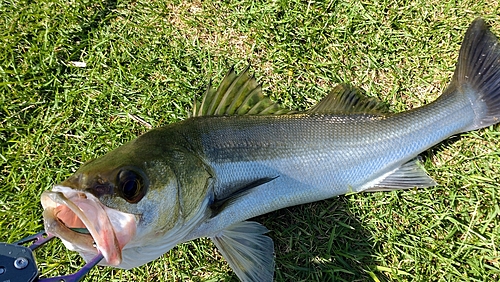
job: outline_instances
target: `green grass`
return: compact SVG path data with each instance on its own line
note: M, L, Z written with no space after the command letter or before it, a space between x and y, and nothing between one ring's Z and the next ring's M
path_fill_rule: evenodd
M450 81L464 32L475 17L482 16L491 24L493 32L500 36L500 12L496 1L457 0L375 1L234 1L81 1L12 1L0 5L0 241L11 242L43 229L40 193L72 174L83 162L100 155L149 130L148 125L130 117L136 115L155 128L186 118L194 98L202 95L211 76L216 84L233 64L239 71L249 62L268 95L285 106L295 109L305 109L313 105L338 83L349 82L388 103L394 111L407 110L433 101ZM276 281L500 281L500 221L499 217L500 129L499 125L452 138L424 154L426 168L440 185L434 188L382 193L351 195L274 212L256 219L269 228L276 245ZM179 246L153 263L128 271L99 267L92 270L85 281L238 281L210 241L202 239ZM67 274L81 268L82 260L56 240L36 253L43 275ZM86 67L75 67L72 62L86 62Z

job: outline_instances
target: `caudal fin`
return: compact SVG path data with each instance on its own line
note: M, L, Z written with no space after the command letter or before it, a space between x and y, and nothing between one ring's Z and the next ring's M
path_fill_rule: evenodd
M452 82L445 92L447 94L455 93L459 92L466 95L470 102L475 114L474 122L466 131L482 128L500 122L500 47L498 39L488 28L484 20L479 17L471 24L466 33L460 49L459 58Z

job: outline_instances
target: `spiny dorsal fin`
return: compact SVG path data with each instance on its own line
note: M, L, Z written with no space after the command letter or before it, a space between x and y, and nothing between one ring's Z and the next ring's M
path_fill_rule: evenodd
M249 67L248 65L239 76L235 72L232 67L221 83L217 90L213 89L210 84L207 89L200 106L195 103L192 116L212 116L235 115L268 115L272 114L277 115L291 113L292 111L281 107L262 94L262 89L261 85L257 83L254 77L249 74Z
M386 105L376 99L367 97L361 94L362 92L360 89L352 87L346 84L339 84L324 98L317 104L307 111L307 113L314 114L385 114L389 112Z

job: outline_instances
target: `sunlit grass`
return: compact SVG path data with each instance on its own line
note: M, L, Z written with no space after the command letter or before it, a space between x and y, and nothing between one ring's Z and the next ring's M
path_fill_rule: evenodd
M232 64L240 71L249 61L268 95L285 106L295 109L305 109L313 105L338 83L350 83L364 89L368 94L388 103L394 111L403 111L433 101L450 81L464 32L475 17L482 16L491 24L495 33L500 36L499 10L495 1L329 1L242 1L238 2L182 1L14 1L0 5L0 241L11 242L36 232L43 227L39 195L70 175L84 162L100 155L147 131L149 124L156 127L185 119L194 99L202 95L211 76L215 86ZM499 177L500 173L499 125L455 137L424 154L427 169L440 185L435 188L383 193L353 195L277 211L256 219L269 228L276 245L276 281L464 281L495 281L500 279ZM128 271L97 266L89 275L87 281L238 281L208 238L181 245L153 263ZM56 240L36 253L44 276L70 273L82 266L82 260ZM135 114L147 123L140 122L130 116ZM86 66L80 67L72 62L84 62Z

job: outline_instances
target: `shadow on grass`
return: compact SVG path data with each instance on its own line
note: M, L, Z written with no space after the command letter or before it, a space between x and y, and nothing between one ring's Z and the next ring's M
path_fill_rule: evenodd
M374 260L373 245L369 232L364 229L362 222L349 212L349 204L345 196L314 203L302 205L281 210L260 217L255 220L263 223L271 231L269 235L275 242L276 264L275 281L363 281L372 280L369 273L373 271L376 264ZM384 280L382 276L377 278Z
M102 2L89 18L88 20L81 23L80 28L69 34L69 38L72 40L74 48L81 52L72 52L70 59L74 60L78 60L80 57L82 52L90 47L89 44L89 35L92 35L92 31L96 30L110 22L114 18L113 13L117 7L117 0L108 0Z

